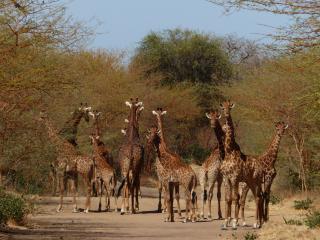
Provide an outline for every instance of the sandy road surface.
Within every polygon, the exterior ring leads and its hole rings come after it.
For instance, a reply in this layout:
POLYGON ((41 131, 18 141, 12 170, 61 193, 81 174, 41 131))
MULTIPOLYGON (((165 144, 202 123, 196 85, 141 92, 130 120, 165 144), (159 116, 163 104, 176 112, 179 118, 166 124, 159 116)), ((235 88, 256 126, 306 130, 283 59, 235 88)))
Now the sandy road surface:
MULTIPOLYGON (((80 239, 84 240, 95 239, 191 239, 243 239, 245 233, 255 231, 250 227, 239 227, 237 231, 229 230, 225 231, 219 230, 223 220, 214 220, 210 222, 206 221, 194 223, 182 223, 181 219, 178 218, 176 213, 176 223, 168 223, 164 222, 164 214, 155 212, 157 204, 157 199, 152 197, 156 193, 152 190, 152 195, 149 191, 148 197, 143 197, 140 201, 141 210, 138 214, 121 216, 119 213, 111 212, 98 212, 92 211, 87 214, 82 212, 78 213, 72 213, 71 197, 66 197, 66 204, 62 213, 54 212, 58 202, 58 197, 40 197, 36 204, 38 211, 36 215, 29 217, 32 229, 14 229, 0 234, 0 239, 24 239, 28 240, 45 239, 73 239, 80 239)), ((253 211, 254 205, 250 203, 246 213, 248 223, 253 223, 253 211)), ((97 198, 93 198, 91 208, 93 210, 97 209, 97 198)), ((84 207, 84 198, 80 197, 78 207, 84 207)), ((214 215, 216 218, 216 202, 214 202, 214 215)), ((181 204, 183 208, 186 202, 182 199, 181 204)))

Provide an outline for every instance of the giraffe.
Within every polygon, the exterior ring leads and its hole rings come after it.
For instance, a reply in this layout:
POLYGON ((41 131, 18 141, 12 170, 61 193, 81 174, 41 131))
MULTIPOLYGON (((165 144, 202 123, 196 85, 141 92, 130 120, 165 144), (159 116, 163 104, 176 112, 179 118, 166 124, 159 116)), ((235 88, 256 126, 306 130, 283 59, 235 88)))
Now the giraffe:
MULTIPOLYGON (((268 148, 258 159, 261 163, 263 167, 263 195, 264 199, 263 206, 263 217, 265 222, 269 220, 269 204, 270 198, 271 188, 273 181, 277 174, 275 166, 276 161, 281 139, 285 132, 288 127, 287 123, 281 122, 277 122, 275 125, 275 130, 276 128, 275 134, 268 148)), ((241 196, 240 200, 241 218, 244 219, 244 207, 247 194, 249 189, 245 187, 241 196)))
POLYGON ((131 99, 125 103, 130 109, 129 120, 126 132, 124 136, 124 141, 119 150, 118 159, 120 165, 122 180, 117 195, 119 196, 122 189, 122 196, 121 215, 125 214, 127 210, 129 203, 129 193, 131 198, 131 213, 135 213, 139 208, 139 204, 138 199, 140 187, 140 174, 143 166, 144 156, 144 148, 140 142, 139 131, 139 126, 138 122, 140 114, 143 109, 143 103, 136 100, 131 99), (136 200, 136 204, 134 204, 134 200, 136 200))
MULTIPOLYGON (((70 119, 66 121, 66 122, 62 128, 59 132, 59 135, 70 143, 74 146, 77 147, 78 145, 76 139, 79 124, 80 124, 82 118, 84 118, 86 122, 89 122, 89 116, 88 114, 92 107, 88 107, 87 104, 80 103, 80 106, 77 108, 71 113, 72 115, 70 119)), ((50 177, 52 181, 52 191, 53 195, 55 195, 57 186, 59 186, 58 178, 57 173, 58 175, 57 166, 57 162, 52 162, 50 165, 50 177)), ((78 178, 78 177, 76 173, 72 172, 66 172, 65 175, 66 180, 71 179, 77 186, 78 178)))
MULTIPOLYGON (((117 183, 115 171, 113 167, 109 164, 107 160, 103 154, 104 153, 99 150, 101 150, 99 146, 99 140, 100 136, 98 135, 91 135, 90 137, 92 142, 94 154, 94 160, 96 168, 96 172, 97 176, 98 177, 103 181, 103 185, 106 191, 106 209, 110 211, 110 196, 114 196, 115 204, 115 212, 117 212, 117 200, 115 192, 116 185, 117 183)), ((101 192, 100 197, 99 208, 101 209, 101 192)), ((102 188, 101 191, 102 193, 102 188)))
MULTIPOLYGON (((91 158, 87 156, 80 155, 77 151, 74 145, 73 145, 68 141, 61 137, 58 131, 48 119, 46 115, 42 112, 40 116, 39 120, 43 122, 47 130, 49 138, 52 143, 55 147, 58 155, 57 160, 57 167, 60 189, 60 200, 59 204, 57 208, 57 212, 60 212, 62 210, 63 200, 63 196, 65 189, 66 172, 71 172, 76 174, 80 173, 85 182, 87 189, 87 195, 85 207, 86 214, 89 211, 90 205, 91 179, 93 175, 93 162, 91 158)), ((76 198, 76 188, 74 180, 72 183, 73 201, 73 212, 78 212, 76 198)))
MULTIPOLYGON (((162 126, 162 116, 168 113, 160 108, 156 109, 158 110, 152 112, 155 116, 157 120, 157 129, 153 129, 153 130, 150 134, 150 138, 153 142, 156 149, 158 159, 162 166, 162 171, 160 174, 162 177, 163 186, 165 190, 165 200, 167 204, 168 209, 170 209, 171 205, 169 198, 169 191, 168 187, 170 181, 177 182, 183 187, 185 191, 186 207, 186 215, 185 222, 189 220, 195 222, 197 217, 195 212, 196 206, 196 194, 195 189, 197 185, 197 178, 195 173, 191 167, 187 164, 183 162, 179 156, 173 153, 168 149, 165 141, 164 132, 162 126), (191 212, 191 216, 189 216, 189 212, 191 212)), ((171 213, 172 212, 168 211, 168 217, 164 220, 168 221, 171 217, 171 213)))
MULTIPOLYGON (((165 212, 168 210, 167 207, 167 203, 168 202, 164 201, 164 207, 162 211, 162 205, 161 200, 162 196, 162 192, 164 188, 164 184, 167 184, 163 181, 167 178, 163 174, 167 173, 165 172, 161 163, 158 156, 155 160, 154 165, 158 180, 158 212, 165 212)), ((151 172, 151 168, 152 163, 151 158, 151 152, 154 145, 153 139, 148 135, 145 137, 147 138, 146 151, 146 158, 147 162, 146 162, 148 167, 147 171, 151 172)), ((178 212, 179 216, 181 217, 180 199, 179 190, 179 184, 175 184, 175 198, 177 202, 178 212)), ((148 131, 149 134, 157 131, 157 127, 156 126, 152 126, 148 131)), ((164 194, 168 194, 166 191, 164 194)))
MULTIPOLYGON (((94 140, 97 146, 97 151, 110 167, 114 168, 113 158, 111 153, 104 143, 100 138, 101 134, 101 132, 99 124, 99 119, 101 114, 102 113, 96 110, 92 110, 94 111, 89 111, 89 115, 92 117, 93 121, 93 131, 90 137, 91 141, 91 143, 95 148, 94 143, 93 140, 94 140)), ((99 192, 99 204, 98 211, 101 211, 101 200, 103 192, 104 184, 103 180, 99 175, 97 171, 98 171, 98 167, 96 162, 95 157, 93 158, 94 162, 94 177, 92 181, 92 191, 94 192, 91 194, 97 196, 99 192)), ((94 148, 93 148, 94 151, 96 149, 94 148)))
POLYGON ((204 218, 204 206, 208 197, 208 210, 209 208, 208 219, 210 220, 212 216, 211 205, 213 194, 213 189, 216 182, 217 182, 217 188, 218 210, 218 218, 221 219, 222 217, 220 201, 221 201, 221 187, 223 179, 220 168, 225 155, 224 150, 224 133, 221 126, 219 122, 221 115, 218 111, 214 110, 209 113, 206 113, 206 117, 210 120, 211 126, 214 130, 218 143, 213 149, 209 157, 205 160, 200 169, 199 174, 199 180, 201 188, 202 196, 202 202, 201 217, 204 218), (208 196, 206 187, 208 186, 209 192, 209 196, 208 196))
POLYGON ((255 222, 253 225, 254 228, 259 228, 262 224, 262 203, 263 205, 262 198, 262 167, 258 159, 252 156, 247 156, 243 154, 235 140, 233 123, 230 112, 235 105, 228 100, 221 104, 226 120, 226 131, 224 144, 225 152, 225 157, 222 163, 221 168, 222 173, 225 180, 226 208, 225 214, 226 218, 224 223, 221 229, 226 229, 231 220, 231 212, 232 202, 234 202, 235 208, 235 216, 233 220, 232 228, 237 229, 239 210, 240 207, 239 202, 240 198, 239 193, 239 182, 245 182, 254 195, 256 205, 255 222))

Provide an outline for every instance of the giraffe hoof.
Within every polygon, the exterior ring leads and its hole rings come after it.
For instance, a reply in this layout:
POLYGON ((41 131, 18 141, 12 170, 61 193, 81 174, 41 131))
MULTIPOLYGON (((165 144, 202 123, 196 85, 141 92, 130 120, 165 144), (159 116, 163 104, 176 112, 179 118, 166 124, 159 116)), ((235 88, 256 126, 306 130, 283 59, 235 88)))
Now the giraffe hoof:
MULTIPOLYGON (((78 213, 80 211, 76 208, 75 208, 71 211, 74 213, 78 213)), ((90 211, 87 209, 82 212, 87 213, 90 211)))
POLYGON ((126 213, 122 211, 121 210, 120 215, 124 215, 126 213))
POLYGON ((115 207, 114 212, 117 213, 118 211, 117 207, 116 209, 115 207))
MULTIPOLYGON (((89 213, 89 209, 85 209, 84 212, 85 213, 89 213)), ((76 212, 80 212, 79 211, 78 209, 74 209, 75 214, 76 212)))
POLYGON ((242 226, 243 227, 247 227, 248 226, 245 221, 244 223, 243 221, 242 226))
POLYGON ((223 224, 222 226, 221 224, 221 230, 227 230, 227 226, 223 224))
POLYGON ((254 229, 259 229, 260 227, 260 225, 256 223, 254 223, 253 228, 254 229))
POLYGON ((186 223, 187 223, 187 221, 189 220, 185 219, 181 222, 186 223))

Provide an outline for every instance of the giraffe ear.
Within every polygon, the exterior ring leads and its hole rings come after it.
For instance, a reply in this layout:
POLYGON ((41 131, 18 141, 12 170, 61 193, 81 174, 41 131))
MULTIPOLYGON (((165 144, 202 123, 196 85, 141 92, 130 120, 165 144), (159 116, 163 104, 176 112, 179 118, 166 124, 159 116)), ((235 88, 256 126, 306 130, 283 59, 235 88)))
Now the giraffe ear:
POLYGON ((158 130, 157 133, 160 134, 161 134, 161 130, 158 130))
POLYGON ((221 109, 224 109, 223 105, 220 103, 220 105, 219 105, 221 109))
POLYGON ((217 118, 220 119, 221 119, 221 114, 219 114, 217 118))
POLYGON ((95 118, 94 112, 93 114, 90 110, 88 114, 94 118, 95 118))
POLYGON ((148 139, 151 138, 147 135, 146 134, 146 139, 150 140, 148 139))
POLYGON ((153 115, 157 115, 158 117, 158 113, 157 112, 153 110, 152 113, 153 115))
POLYGON ((131 108, 132 106, 132 104, 130 102, 126 101, 125 104, 131 108))
POLYGON ((210 115, 207 113, 205 113, 206 117, 209 119, 211 119, 210 115))
POLYGON ((167 114, 167 111, 164 111, 160 114, 163 115, 167 114))
POLYGON ((285 124, 287 125, 283 128, 286 129, 290 126, 287 124, 285 124))
POLYGON ((99 112, 95 115, 100 116, 101 112, 99 112))
POLYGON ((234 108, 235 106, 235 104, 233 102, 230 107, 230 108, 234 108))
POLYGON ((141 111, 145 108, 143 106, 139 108, 139 111, 141 111))
POLYGON ((125 123, 129 123, 129 120, 127 119, 124 120, 125 123))
POLYGON ((124 135, 126 135, 126 131, 123 129, 121 129, 121 133, 124 135))

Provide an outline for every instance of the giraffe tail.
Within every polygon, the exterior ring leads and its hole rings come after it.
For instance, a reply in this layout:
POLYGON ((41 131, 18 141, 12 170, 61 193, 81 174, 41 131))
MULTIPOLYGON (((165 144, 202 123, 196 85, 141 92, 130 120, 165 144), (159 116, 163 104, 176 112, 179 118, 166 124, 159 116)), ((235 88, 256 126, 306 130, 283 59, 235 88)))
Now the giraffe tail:
POLYGON ((197 180, 195 176, 193 178, 193 184, 191 192, 191 198, 192 204, 195 204, 197 200, 197 195, 195 191, 195 189, 197 185, 197 180))

